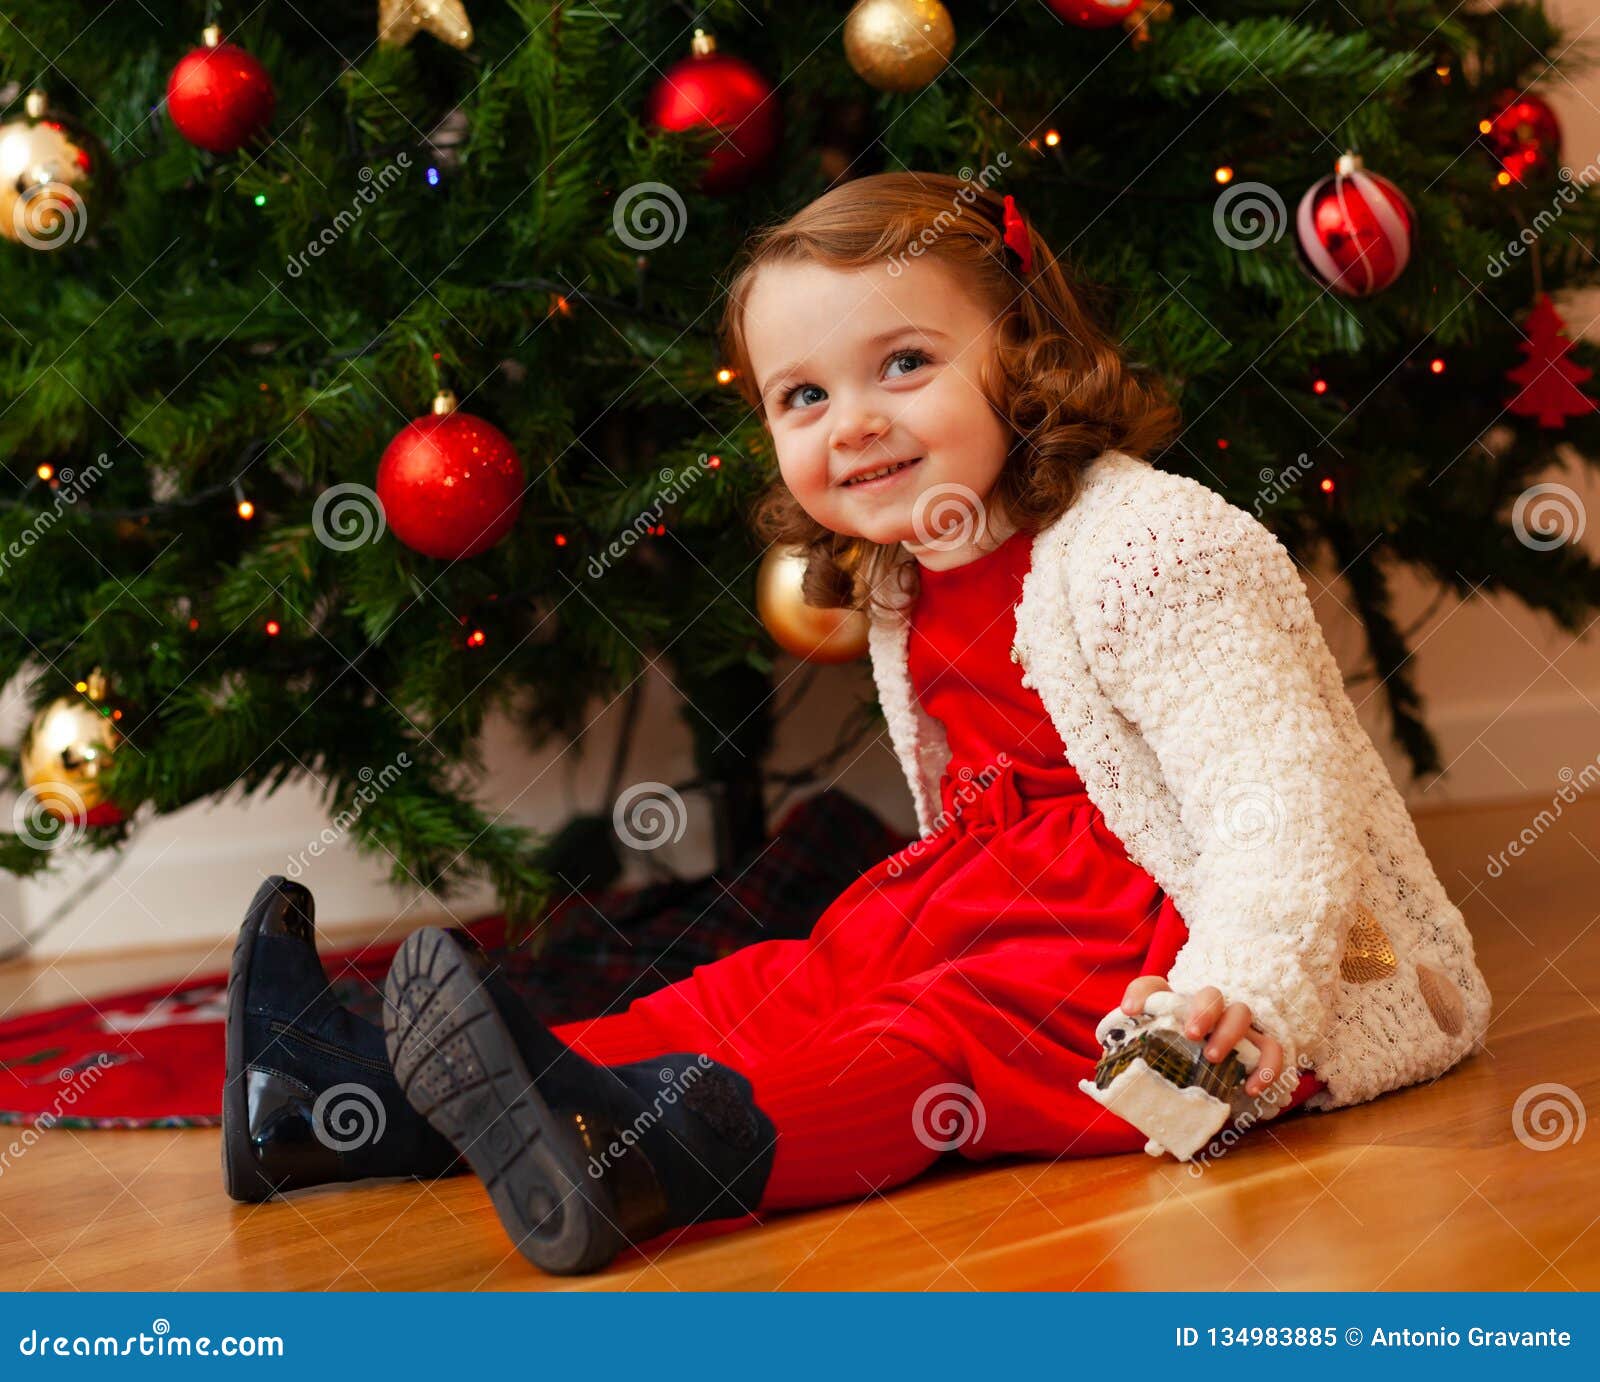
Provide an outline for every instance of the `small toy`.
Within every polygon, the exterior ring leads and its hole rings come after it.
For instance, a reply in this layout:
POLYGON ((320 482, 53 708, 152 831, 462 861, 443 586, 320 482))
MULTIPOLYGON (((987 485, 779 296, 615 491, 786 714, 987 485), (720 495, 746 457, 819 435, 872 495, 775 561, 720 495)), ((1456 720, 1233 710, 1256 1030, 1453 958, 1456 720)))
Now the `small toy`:
POLYGON ((1130 1015, 1116 1007, 1097 1024, 1096 1037, 1104 1049, 1093 1080, 1079 1080, 1079 1089, 1150 1137, 1143 1150, 1155 1157, 1166 1151, 1186 1162, 1229 1120, 1255 1107, 1259 1115, 1259 1097, 1245 1094, 1244 1084, 1260 1060, 1259 1048, 1243 1037, 1226 1057, 1214 1064, 1203 1057, 1206 1040, 1187 1037, 1181 1027, 1188 996, 1164 989, 1147 996, 1142 1014, 1130 1015))

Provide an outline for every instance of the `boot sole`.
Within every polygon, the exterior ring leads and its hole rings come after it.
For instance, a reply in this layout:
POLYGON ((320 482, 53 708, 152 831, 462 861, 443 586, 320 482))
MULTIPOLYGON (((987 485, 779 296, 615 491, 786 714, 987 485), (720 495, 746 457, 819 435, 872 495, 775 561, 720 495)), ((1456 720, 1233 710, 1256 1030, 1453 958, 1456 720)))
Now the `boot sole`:
POLYGON ((408 936, 397 954, 385 982, 385 1034, 388 1053, 398 1081, 412 1107, 457 1148, 485 1186, 504 1229, 523 1256, 548 1273, 588 1273, 609 1263, 626 1245, 609 1192, 588 1170, 589 1161, 574 1130, 553 1113, 538 1090, 512 1033, 498 1011, 469 954, 443 928, 425 927, 408 936))
POLYGON ((257 935, 276 891, 263 884, 256 894, 240 929, 232 955, 226 994, 225 1042, 226 1049, 222 1109, 221 1166, 226 1194, 242 1203, 260 1203, 277 1195, 277 1187, 261 1173, 248 1130, 247 1088, 245 1074, 243 1007, 248 990, 250 966, 257 935))

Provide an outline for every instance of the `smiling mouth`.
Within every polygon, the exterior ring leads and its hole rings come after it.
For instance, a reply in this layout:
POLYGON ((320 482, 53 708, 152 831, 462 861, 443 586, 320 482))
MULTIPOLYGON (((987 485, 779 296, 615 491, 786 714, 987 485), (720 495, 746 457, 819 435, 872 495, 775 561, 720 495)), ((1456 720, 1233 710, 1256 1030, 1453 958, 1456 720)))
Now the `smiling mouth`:
POLYGON ((917 457, 878 469, 842 482, 842 487, 854 487, 871 484, 888 478, 899 473, 920 461, 922 457, 917 457))

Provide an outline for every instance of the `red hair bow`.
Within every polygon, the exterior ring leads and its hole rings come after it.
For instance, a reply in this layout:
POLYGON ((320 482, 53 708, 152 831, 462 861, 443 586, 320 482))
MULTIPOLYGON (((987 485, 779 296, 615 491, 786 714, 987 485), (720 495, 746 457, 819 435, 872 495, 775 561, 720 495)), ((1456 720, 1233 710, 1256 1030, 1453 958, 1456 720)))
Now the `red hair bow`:
POLYGON ((1004 243, 1017 254, 1024 274, 1032 273, 1033 257, 1031 240, 1027 229, 1011 195, 1004 196, 1004 243))

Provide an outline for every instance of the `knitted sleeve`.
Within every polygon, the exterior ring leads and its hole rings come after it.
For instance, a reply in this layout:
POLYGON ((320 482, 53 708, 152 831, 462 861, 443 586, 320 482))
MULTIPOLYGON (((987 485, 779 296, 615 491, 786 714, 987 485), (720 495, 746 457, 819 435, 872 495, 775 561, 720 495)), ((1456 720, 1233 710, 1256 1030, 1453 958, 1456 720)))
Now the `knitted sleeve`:
POLYGON ((1334 723, 1318 687, 1319 661, 1333 662, 1294 562, 1280 542, 1258 521, 1197 481, 1178 478, 1171 504, 1122 503, 1078 538, 1068 559, 1068 596, 1087 660, 1104 692, 1151 746, 1195 847, 1196 866, 1184 917, 1190 935, 1167 977, 1184 994, 1215 984, 1226 1001, 1248 1003, 1256 1025, 1285 1044, 1285 1067, 1313 1065, 1331 1026, 1340 959, 1355 906, 1364 847, 1334 723))

